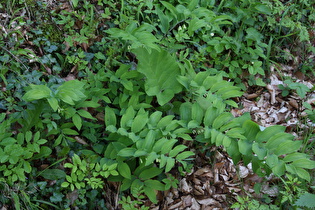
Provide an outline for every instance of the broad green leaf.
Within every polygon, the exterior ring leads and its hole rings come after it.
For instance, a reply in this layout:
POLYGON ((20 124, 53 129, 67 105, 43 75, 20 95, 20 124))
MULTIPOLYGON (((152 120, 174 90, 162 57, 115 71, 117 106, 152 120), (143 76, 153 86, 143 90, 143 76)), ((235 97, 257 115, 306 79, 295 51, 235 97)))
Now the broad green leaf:
POLYGON ((68 128, 64 128, 63 130, 62 128, 62 133, 66 135, 78 135, 80 134, 76 131, 72 129, 68 128))
POLYGON ((176 139, 168 139, 166 143, 162 146, 161 151, 157 151, 160 152, 162 153, 160 154, 166 154, 170 152, 173 146, 177 141, 176 139))
POLYGON ((28 101, 38 100, 41 99, 46 98, 50 96, 52 92, 51 91, 46 85, 35 85, 31 84, 30 86, 31 90, 27 91, 23 97, 23 100, 28 101))
POLYGON ((120 150, 117 155, 123 157, 133 157, 135 153, 137 150, 138 149, 132 148, 125 148, 121 150, 120 150))
POLYGON ((29 162, 25 161, 24 160, 23 166, 24 170, 26 173, 30 173, 32 169, 32 168, 29 162))
POLYGON ((153 188, 145 186, 144 188, 144 192, 146 196, 147 195, 151 202, 155 204, 158 202, 156 198, 156 192, 153 188))
POLYGON ((162 173, 163 170, 159 168, 153 167, 148 169, 147 169, 141 172, 139 176, 140 179, 144 179, 145 180, 150 179, 157 176, 162 173))
POLYGON ((81 117, 77 114, 76 114, 72 116, 72 121, 74 125, 75 125, 78 130, 80 130, 82 126, 82 121, 81 117))
POLYGON ((257 140, 256 139, 256 137, 259 132, 260 131, 259 126, 258 124, 250 120, 248 120, 243 123, 242 127, 244 131, 243 135, 247 137, 246 138, 251 141, 257 140))
POLYGON ((256 9, 261 13, 265 14, 270 15, 272 14, 272 10, 266 5, 258 3, 255 7, 255 9, 256 9))
POLYGON ((247 140, 242 140, 242 139, 238 141, 239 151, 240 153, 244 155, 251 156, 252 154, 252 145, 251 141, 247 140))
POLYGON ((280 160, 279 160, 277 164, 272 168, 272 172, 277 176, 281 176, 285 174, 285 165, 284 161, 280 160))
POLYGON ((267 150, 263 147, 262 147, 256 142, 255 141, 252 145, 252 149, 253 151, 257 156, 259 160, 264 160, 265 157, 267 153, 267 150))
POLYGON ((149 119, 149 123, 153 126, 157 126, 157 124, 161 119, 163 113, 159 111, 155 111, 154 113, 150 115, 149 119))
POLYGON ((192 115, 192 120, 196 120, 199 124, 201 123, 204 116, 204 112, 200 105, 198 103, 194 103, 192 106, 191 117, 192 115))
POLYGON ((308 154, 296 152, 291 154, 286 155, 283 159, 285 162, 291 162, 297 160, 304 159, 308 159, 310 158, 308 154))
POLYGON ((147 123, 149 119, 148 117, 148 113, 147 112, 144 114, 140 114, 135 117, 131 127, 131 131, 134 133, 136 133, 140 131, 144 128, 147 123))
POLYGON ((307 159, 298 159, 300 160, 296 160, 292 162, 292 166, 293 164, 296 168, 297 167, 308 169, 314 169, 315 167, 315 161, 307 159))
POLYGON ((278 133, 273 136, 267 141, 266 146, 269 150, 275 150, 279 145, 283 143, 294 139, 294 136, 292 134, 286 133, 278 133))
POLYGON ((221 114, 216 118, 215 118, 213 122, 212 127, 216 129, 220 129, 221 125, 222 127, 223 125, 228 123, 233 117, 233 115, 231 113, 227 112, 221 114))
POLYGON ((25 138, 26 142, 30 142, 31 138, 32 140, 33 135, 31 131, 27 131, 25 134, 25 138))
POLYGON ((282 155, 286 154, 290 154, 291 153, 299 150, 302 143, 302 141, 286 141, 282 143, 274 150, 274 153, 279 156, 282 155))
POLYGON ((194 152, 190 151, 187 151, 183 152, 179 154, 176 156, 176 160, 183 160, 191 156, 195 155, 194 152))
POLYGON ((155 141, 156 136, 156 132, 154 130, 150 130, 146 136, 143 144, 143 149, 150 152, 151 151, 155 141))
POLYGON ((164 117, 158 122, 157 127, 159 128, 163 128, 170 124, 173 120, 174 116, 172 115, 168 115, 164 117))
POLYGON ((108 106, 106 106, 105 109, 105 125, 107 126, 111 125, 116 126, 116 115, 113 109, 108 106))
POLYGON ((160 139, 154 144, 153 149, 154 152, 159 153, 161 152, 163 145, 165 145, 169 140, 163 137, 163 138, 160 139))
POLYGON ((136 113, 132 106, 129 106, 126 111, 122 116, 121 118, 120 125, 122 128, 126 128, 129 123, 127 122, 132 121, 133 121, 134 118, 136 113))
POLYGON ((149 153, 150 154, 146 157, 146 161, 145 166, 147 166, 153 163, 153 162, 160 156, 155 153, 157 152, 153 152, 149 153))
POLYGON ((96 119, 87 111, 83 109, 79 109, 78 111, 77 109, 77 113, 81 116, 85 118, 86 118, 94 120, 96 119))
POLYGON ((175 164, 175 159, 168 157, 170 158, 167 158, 166 166, 165 169, 165 173, 169 172, 174 166, 175 164))
POLYGON ((218 109, 212 106, 210 106, 206 111, 204 119, 204 125, 206 126, 210 126, 212 125, 214 120, 215 120, 219 113, 218 109))
POLYGON ((44 170, 44 171, 40 173, 40 176, 44 177, 45 179, 52 180, 57 180, 64 179, 66 177, 66 173, 62 170, 58 169, 48 169, 44 170))
POLYGON ((271 168, 275 167, 278 163, 279 161, 278 156, 274 155, 276 154, 270 154, 272 155, 267 155, 266 161, 267 165, 271 168))
POLYGON ((274 136, 275 134, 284 132, 286 128, 283 126, 278 125, 274 125, 269 127, 268 127, 264 129, 264 130, 257 133, 256 140, 257 141, 261 143, 262 142, 267 142, 270 138, 274 136))
POLYGON ((145 181, 144 182, 145 186, 152 188, 156 190, 163 191, 165 190, 165 185, 160 182, 161 181, 155 180, 147 180, 145 181))
POLYGON ((177 145, 176 147, 172 149, 169 153, 169 157, 174 157, 179 153, 183 151, 188 147, 184 145, 177 145))
POLYGON ((118 167, 117 168, 120 175, 127 179, 131 179, 131 171, 128 165, 129 164, 127 164, 123 162, 119 162, 118 165, 118 167))
POLYGON ((302 168, 304 167, 296 167, 295 169, 296 173, 299 177, 308 181, 309 183, 311 179, 309 172, 304 169, 302 168))
POLYGON ((150 96, 157 96, 158 104, 162 105, 166 104, 171 99, 174 97, 174 94, 178 93, 182 90, 182 86, 177 80, 177 78, 180 74, 180 70, 177 62, 174 57, 170 55, 167 51, 161 50, 162 51, 152 50, 151 54, 145 48, 139 48, 133 51, 136 55, 138 60, 138 66, 137 70, 142 73, 146 76, 145 89, 146 93, 150 96))
POLYGON ((206 21, 195 17, 195 18, 192 19, 189 23, 188 32, 189 36, 192 36, 195 31, 203 27, 207 26, 208 23, 206 21))
POLYGON ((49 103, 52 109, 56 112, 57 111, 59 107, 58 100, 56 98, 52 97, 48 98, 47 99, 47 100, 49 103))

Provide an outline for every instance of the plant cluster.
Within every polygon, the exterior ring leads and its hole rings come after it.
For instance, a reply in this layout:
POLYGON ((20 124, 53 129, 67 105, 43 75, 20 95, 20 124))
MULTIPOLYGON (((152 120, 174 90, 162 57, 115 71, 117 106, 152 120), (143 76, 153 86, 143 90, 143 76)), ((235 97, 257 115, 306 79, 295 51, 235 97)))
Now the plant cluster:
MULTIPOLYGON (((234 98, 242 96, 247 84, 254 86, 264 86, 268 81, 264 79, 271 64, 282 60, 278 56, 281 52, 280 46, 288 46, 292 39, 304 46, 306 55, 315 49, 309 42, 314 38, 308 35, 315 21, 314 4, 306 0, 298 4, 293 2, 236 0, 230 1, 177 0, 169 1, 127 1, 97 0, 93 1, 77 0, 50 3, 32 0, 0 2, 0 13, 7 15, 7 21, 1 21, 4 33, 0 37, 1 92, 0 105, 2 112, 0 116, 0 202, 7 206, 11 205, 18 209, 38 208, 45 209, 52 207, 58 209, 85 208, 106 208, 106 188, 110 182, 118 182, 121 197, 120 204, 127 209, 149 209, 143 204, 146 197, 153 203, 158 203, 157 192, 176 188, 178 183, 174 170, 187 171, 192 167, 196 147, 206 149, 213 145, 224 148, 236 164, 241 161, 252 164, 254 172, 263 177, 271 174, 292 181, 292 177, 304 183, 312 182, 313 176, 307 169, 315 169, 315 163, 310 156, 300 150, 306 142, 298 141, 281 126, 261 127, 253 121, 248 113, 236 118, 230 112, 231 108, 239 107, 234 98), (7 14, 2 11, 8 5, 7 14)), ((284 188, 282 204, 313 207, 300 202, 313 195, 306 190, 294 197, 290 197, 288 188, 284 188)), ((283 90, 294 91, 304 97, 310 90, 303 85, 287 80, 283 90)), ((308 103, 307 113, 313 121, 314 112, 308 103)), ((238 203, 242 204, 248 202, 247 198, 239 198, 238 203)), ((306 74, 312 74, 310 68, 304 68, 306 74)), ((257 200, 248 206, 260 206, 257 200)), ((312 65, 305 60, 304 65, 312 65)))

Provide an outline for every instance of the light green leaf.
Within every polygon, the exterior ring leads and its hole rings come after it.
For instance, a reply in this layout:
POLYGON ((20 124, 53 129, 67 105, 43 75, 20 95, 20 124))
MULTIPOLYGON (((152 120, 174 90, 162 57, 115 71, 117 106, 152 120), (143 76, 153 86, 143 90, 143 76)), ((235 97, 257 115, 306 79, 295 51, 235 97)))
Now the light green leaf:
POLYGON ((169 172, 174 166, 175 164, 175 159, 168 157, 170 158, 167 158, 166 166, 165 169, 165 173, 169 172))
POLYGON ((276 134, 269 139, 266 144, 266 148, 268 148, 270 150, 275 150, 280 144, 294 139, 294 136, 292 134, 286 133, 278 133, 276 134))
POLYGON ((120 175, 127 179, 131 179, 131 172, 129 167, 128 164, 124 163, 125 162, 120 162, 119 161, 118 166, 117 168, 120 175))
POLYGON ((177 62, 174 57, 170 55, 167 51, 161 50, 162 51, 152 50, 151 54, 145 48, 139 48, 133 51, 137 56, 138 62, 138 66, 137 70, 142 73, 146 76, 145 88, 146 92, 149 96, 157 96, 158 104, 162 105, 166 104, 175 94, 181 92, 182 88, 181 84, 177 80, 177 78, 180 74, 180 70, 177 62))
POLYGON ((239 152, 244 155, 248 155, 248 156, 252 155, 252 145, 251 141, 247 140, 242 140, 242 139, 238 141, 239 152))
POLYGON ((21 98, 26 101, 30 101, 37 100, 49 97, 51 94, 52 93, 50 89, 45 85, 35 85, 31 84, 30 86, 31 90, 27 91, 26 94, 21 98))
POLYGON ((135 117, 131 127, 131 131, 134 133, 136 133, 140 131, 144 128, 147 123, 149 119, 148 116, 148 112, 144 113, 146 114, 140 114, 135 117))
POLYGON ((82 126, 82 121, 81 117, 77 114, 74 114, 72 117, 72 121, 74 125, 75 125, 78 130, 80 130, 82 126))
POLYGON ((183 160, 191 156, 196 155, 191 151, 186 151, 184 152, 183 152, 179 154, 176 156, 176 160, 183 160))
POLYGON ((267 150, 263 147, 262 147, 256 142, 255 141, 252 145, 252 149, 253 151, 257 156, 259 160, 264 160, 265 157, 267 153, 267 150))
POLYGON ((308 169, 314 169, 315 167, 315 161, 314 161, 307 159, 298 159, 300 160, 296 160, 292 162, 292 166, 293 165, 297 167, 308 169))
POLYGON ((172 149, 169 153, 169 157, 174 157, 180 152, 184 151, 184 150, 188 147, 184 145, 177 145, 176 147, 172 149))
POLYGON ((137 150, 138 149, 132 148, 125 148, 121 150, 120 150, 117 155, 123 157, 133 157, 135 153, 137 150))
POLYGON ((94 120, 96 119, 87 111, 83 109, 79 109, 78 111, 77 109, 77 113, 81 116, 85 118, 86 118, 94 120))
POLYGON ((105 125, 107 126, 111 125, 116 126, 116 115, 113 109, 108 106, 106 106, 105 109, 105 125))
POLYGON ((274 125, 269 127, 268 127, 264 129, 264 130, 257 133, 256 140, 257 141, 261 143, 262 142, 267 142, 270 138, 274 136, 275 134, 284 132, 286 128, 283 126, 278 125, 274 125))
POLYGON ((52 109, 56 112, 57 111, 59 107, 58 100, 56 98, 52 97, 48 98, 47 99, 47 100, 49 103, 52 109))
POLYGON ((291 153, 299 150, 302 143, 302 141, 286 141, 282 143, 274 150, 274 153, 279 156, 282 155, 291 153))

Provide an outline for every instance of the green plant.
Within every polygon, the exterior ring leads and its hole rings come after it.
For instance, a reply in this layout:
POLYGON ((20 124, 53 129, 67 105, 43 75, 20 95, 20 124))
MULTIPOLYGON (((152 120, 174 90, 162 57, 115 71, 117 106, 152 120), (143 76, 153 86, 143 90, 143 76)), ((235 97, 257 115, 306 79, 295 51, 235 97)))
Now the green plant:
POLYGON ((249 196, 241 197, 242 196, 237 196, 237 202, 232 205, 231 208, 236 209, 246 210, 247 209, 264 209, 268 210, 269 209, 274 209, 274 210, 278 209, 278 207, 274 205, 261 204, 258 200, 254 199, 249 196))
POLYGON ((307 92, 311 91, 310 90, 307 86, 301 83, 294 82, 291 80, 285 80, 284 83, 285 85, 280 84, 279 87, 282 91, 282 96, 288 96, 291 90, 295 90, 298 95, 302 98, 305 98, 307 92))

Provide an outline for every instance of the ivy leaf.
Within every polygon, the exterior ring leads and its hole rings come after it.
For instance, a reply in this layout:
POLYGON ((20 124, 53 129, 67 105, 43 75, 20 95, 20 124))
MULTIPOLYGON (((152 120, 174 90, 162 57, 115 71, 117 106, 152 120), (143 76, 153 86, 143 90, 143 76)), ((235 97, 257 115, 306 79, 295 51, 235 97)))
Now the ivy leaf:
POLYGON ((179 64, 178 66, 176 59, 165 50, 152 50, 150 54, 145 48, 139 48, 133 51, 136 55, 138 60, 138 66, 137 70, 146 76, 145 89, 146 93, 150 96, 157 96, 158 104, 163 105, 170 101, 174 96, 174 94, 179 93, 182 89, 181 84, 177 80, 177 78, 180 74, 179 64))

